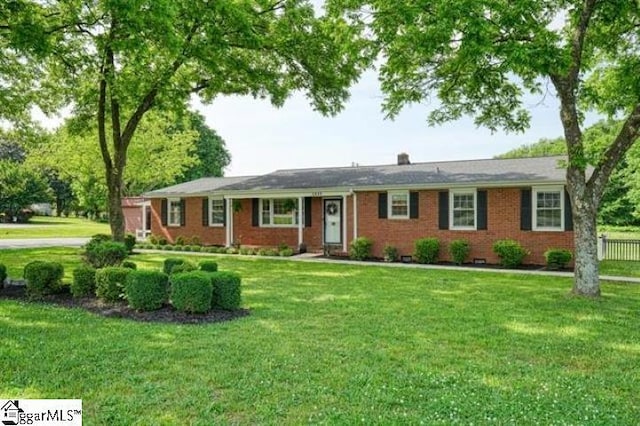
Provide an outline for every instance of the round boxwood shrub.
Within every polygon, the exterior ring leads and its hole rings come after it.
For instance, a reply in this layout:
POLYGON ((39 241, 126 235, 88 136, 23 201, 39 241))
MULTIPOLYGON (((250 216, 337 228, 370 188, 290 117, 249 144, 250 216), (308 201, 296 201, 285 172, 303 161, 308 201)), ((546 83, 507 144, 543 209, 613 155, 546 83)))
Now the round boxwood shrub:
POLYGON ((0 288, 2 285, 7 277, 7 269, 5 265, 0 263, 0 288))
POLYGON ((279 256, 284 257, 290 257, 294 255, 294 251, 292 248, 288 247, 284 248, 279 250, 279 256))
POLYGON ((168 294, 168 278, 166 274, 160 271, 146 270, 136 270, 130 272, 127 276, 126 280, 125 291, 126 298, 130 307, 142 311, 151 311, 161 308, 167 300, 168 294))
POLYGON ((210 273, 213 288, 212 307, 227 310, 231 310, 239 308, 241 301, 241 278, 239 274, 233 272, 221 271, 210 273))
POLYGON ((95 277, 96 273, 96 269, 87 265, 83 265, 73 270, 73 280, 70 289, 74 298, 93 296, 95 294, 96 284, 95 277))
POLYGON ((114 302, 123 299, 125 286, 127 277, 133 270, 121 267, 106 267, 96 271, 96 295, 101 299, 108 302, 114 302))
POLYGON ((137 268, 137 264, 131 261, 123 261, 121 265, 121 267, 136 270, 137 268))
POLYGON ((470 251, 470 245, 468 241, 460 239, 461 240, 455 240, 450 243, 449 248, 450 253, 452 259, 455 264, 459 265, 463 264, 469 255, 470 251))
POLYGON ((211 274, 203 271, 193 271, 182 273, 171 275, 171 303, 177 310, 190 313, 205 313, 211 308, 212 302, 213 287, 211 274))
POLYGON ((135 235, 128 233, 124 235, 124 243, 128 253, 132 253, 136 243, 136 239, 135 235))
POLYGON ((499 257, 501 265, 506 268, 515 268, 522 264, 523 260, 528 253, 519 242, 511 239, 496 240, 493 245, 493 252, 499 257))
POLYGON ((58 292, 63 288, 62 283, 62 279, 64 275, 64 270, 63 265, 57 262, 39 261, 32 261, 25 266, 23 276, 26 281, 26 287, 27 293, 30 298, 38 298, 44 295, 58 292))
POLYGON ((398 251, 396 247, 388 244, 386 244, 383 249, 383 256, 385 261, 388 262, 395 262, 398 258, 398 251))
POLYGON ((572 254, 570 250, 564 249, 556 249, 552 248, 547 250, 544 254, 548 269, 561 269, 565 267, 570 262, 572 258, 572 254))
POLYGON ((185 261, 185 259, 177 258, 166 258, 163 264, 163 272, 168 275, 170 275, 174 266, 183 264, 185 261))
POLYGON ((414 246, 414 256, 417 262, 423 264, 431 264, 436 262, 438 258, 440 248, 440 244, 438 238, 422 238, 415 241, 414 246))
POLYGON ((171 273, 170 275, 176 274, 178 273, 189 272, 197 270, 197 267, 193 262, 186 260, 182 263, 177 265, 172 266, 171 273))
POLYGON ((371 257, 371 253, 373 245, 372 240, 366 237, 358 237, 351 242, 349 252, 349 257, 354 260, 359 260, 363 261, 371 257))
POLYGON ((212 261, 204 260, 199 263, 199 268, 201 271, 212 272, 216 272, 218 269, 218 265, 216 262, 212 261))
POLYGON ((99 241, 97 242, 89 242, 85 247, 84 257, 87 263, 95 268, 102 268, 106 266, 113 266, 120 265, 126 258, 128 254, 127 249, 124 243, 109 241, 99 241))

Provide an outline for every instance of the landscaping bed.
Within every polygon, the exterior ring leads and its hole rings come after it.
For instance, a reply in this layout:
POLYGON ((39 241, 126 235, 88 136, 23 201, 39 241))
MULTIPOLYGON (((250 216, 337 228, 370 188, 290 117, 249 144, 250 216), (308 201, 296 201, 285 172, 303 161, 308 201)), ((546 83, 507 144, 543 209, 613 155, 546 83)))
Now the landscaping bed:
MULTIPOLYGON (((40 302, 71 308, 80 308, 104 317, 115 318, 122 318, 146 322, 193 324, 222 322, 244 317, 250 314, 249 309, 239 309, 231 311, 223 310, 214 310, 201 314, 190 314, 178 311, 168 304, 157 310, 141 312, 131 308, 124 302, 108 303, 94 297, 78 298, 73 298, 69 292, 45 295, 40 302)), ((19 285, 10 285, 0 288, 0 299, 18 300, 24 302, 30 302, 25 291, 26 287, 19 285)))

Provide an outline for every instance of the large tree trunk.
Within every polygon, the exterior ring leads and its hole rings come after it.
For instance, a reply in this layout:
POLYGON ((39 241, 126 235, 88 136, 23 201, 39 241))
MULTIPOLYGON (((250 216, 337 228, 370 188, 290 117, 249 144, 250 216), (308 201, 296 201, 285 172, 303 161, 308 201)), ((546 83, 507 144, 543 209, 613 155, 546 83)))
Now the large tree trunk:
POLYGON ((124 241, 125 229, 125 221, 121 202, 122 190, 122 174, 114 171, 112 174, 107 177, 108 185, 108 208, 109 220, 113 241, 124 241))
POLYGON ((597 231, 596 227, 597 205, 586 200, 584 194, 588 193, 586 186, 583 182, 577 184, 578 187, 568 192, 579 195, 571 195, 573 210, 574 239, 575 249, 575 264, 574 283, 572 292, 577 295, 592 297, 600 297, 599 269, 599 261, 597 257, 597 231))

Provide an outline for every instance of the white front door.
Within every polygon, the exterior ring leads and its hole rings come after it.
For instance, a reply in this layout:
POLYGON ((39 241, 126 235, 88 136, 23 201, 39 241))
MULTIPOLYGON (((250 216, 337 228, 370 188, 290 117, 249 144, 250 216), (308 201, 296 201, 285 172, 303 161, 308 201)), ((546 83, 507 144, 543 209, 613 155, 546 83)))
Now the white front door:
POLYGON ((324 199, 324 244, 342 244, 342 226, 341 222, 342 214, 342 199, 324 199))

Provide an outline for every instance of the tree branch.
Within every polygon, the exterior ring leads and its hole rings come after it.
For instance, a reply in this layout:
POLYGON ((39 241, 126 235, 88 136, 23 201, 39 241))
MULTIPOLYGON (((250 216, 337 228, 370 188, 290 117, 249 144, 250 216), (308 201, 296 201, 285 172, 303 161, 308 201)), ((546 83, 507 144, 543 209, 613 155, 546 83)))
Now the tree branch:
POLYGON ((595 169, 587 184, 591 187, 594 195, 600 199, 605 189, 607 183, 616 166, 635 141, 640 137, 640 103, 638 103, 627 118, 620 131, 613 142, 607 149, 595 169))
POLYGON ((106 131, 105 127, 106 113, 105 109, 106 103, 106 95, 107 83, 104 74, 104 61, 101 67, 101 79, 99 85, 98 117, 98 136, 101 153, 105 165, 107 177, 110 181, 110 176, 113 165, 108 148, 106 138, 106 131))
POLYGON ((574 32, 572 39, 572 47, 571 51, 572 63, 566 78, 571 86, 571 90, 575 90, 579 74, 581 68, 584 42, 589 24, 589 22, 593 14, 597 0, 585 0, 583 9, 580 15, 579 20, 574 32))

